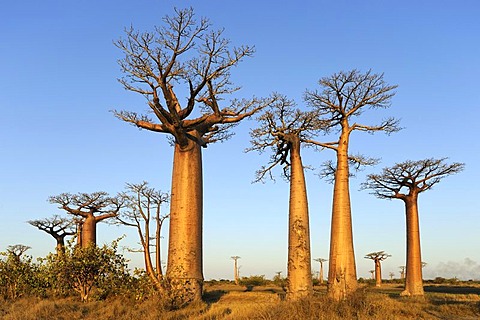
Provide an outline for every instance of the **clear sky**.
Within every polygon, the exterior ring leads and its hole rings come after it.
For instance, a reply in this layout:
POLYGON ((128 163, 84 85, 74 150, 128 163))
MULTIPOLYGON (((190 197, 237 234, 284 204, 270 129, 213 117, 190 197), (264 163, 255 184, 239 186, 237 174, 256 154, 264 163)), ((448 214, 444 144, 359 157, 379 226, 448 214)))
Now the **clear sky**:
MULTIPOLYGON (((165 14, 172 14, 174 5, 180 8, 192 6, 199 17, 208 17, 216 28, 224 28, 233 45, 254 44, 257 53, 232 71, 234 83, 242 86, 241 97, 266 96, 275 91, 295 99, 301 108, 304 90, 317 88, 317 80, 340 70, 361 69, 384 73, 386 82, 399 85, 391 107, 379 115, 399 117, 404 130, 390 136, 355 133, 351 141, 352 152, 383 158, 381 163, 360 173, 351 183, 352 210, 358 277, 369 277, 374 262, 363 258, 366 253, 383 250, 393 256, 382 263, 384 276, 391 272, 399 276, 398 267, 405 264, 405 220, 403 202, 376 199, 366 191, 358 191, 366 175, 397 162, 435 157, 449 157, 449 162, 466 162, 466 170, 443 181, 432 190, 421 195, 419 200, 423 261, 429 263, 423 272, 426 278, 456 276, 463 279, 480 279, 480 222, 477 202, 480 174, 477 112, 480 106, 480 4, 477 0, 463 1, 294 1, 206 1, 82 1, 25 0, 2 2, 0 13, 0 106, 2 123, 0 127, 0 251, 13 244, 24 244, 32 247, 29 254, 39 258, 54 250, 54 238, 26 224, 27 220, 44 218, 64 213, 47 202, 48 197, 65 192, 91 192, 103 190, 113 194, 123 190, 126 182, 137 183, 145 180, 163 192, 170 189, 172 149, 163 135, 138 130, 114 118, 109 109, 123 109, 141 112, 147 108, 143 98, 125 90, 116 80, 122 76, 117 60, 123 56, 113 44, 130 25, 142 31, 153 30, 165 14)), ((268 157, 243 152, 249 145, 249 130, 256 122, 247 121, 236 128, 236 135, 229 141, 204 149, 204 274, 206 279, 233 278, 233 255, 238 255, 241 275, 265 274, 270 279, 278 270, 286 274, 288 186, 280 177, 275 183, 251 184, 256 170, 268 157)), ((328 258, 332 185, 319 179, 314 170, 307 173, 310 206, 312 258, 328 258)), ((98 230, 99 243, 110 242, 123 234, 128 235, 121 245, 135 247, 138 241, 133 230, 102 224, 98 230)), ((314 167, 333 156, 333 152, 314 153, 305 149, 303 162, 314 167)), ((140 255, 127 253, 133 267, 143 265, 140 255)), ((379 117, 366 112, 365 123, 379 117)), ((165 227, 164 253, 168 237, 165 227)))

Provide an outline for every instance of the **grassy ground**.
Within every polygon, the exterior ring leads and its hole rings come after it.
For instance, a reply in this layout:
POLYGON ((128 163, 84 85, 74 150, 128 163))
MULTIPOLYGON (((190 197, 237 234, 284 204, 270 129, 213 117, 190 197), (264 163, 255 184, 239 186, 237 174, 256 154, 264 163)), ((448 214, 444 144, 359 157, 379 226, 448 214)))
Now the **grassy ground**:
POLYGON ((425 286, 425 299, 412 299, 399 297, 402 287, 398 285, 386 284, 382 288, 364 287, 348 301, 337 303, 328 300, 325 296, 325 287, 316 287, 314 298, 295 302, 283 301, 283 289, 276 287, 256 287, 251 291, 245 291, 245 287, 228 284, 206 284, 204 302, 195 303, 181 310, 167 310, 161 302, 154 299, 138 302, 123 298, 112 298, 105 301, 97 301, 82 303, 75 299, 58 299, 22 298, 14 302, 0 301, 0 318, 6 320, 20 320, 63 319, 68 320, 83 319, 142 320, 165 319, 195 319, 202 320, 215 319, 228 320, 257 319, 265 320, 327 319, 480 319, 480 287, 463 285, 451 286, 425 286))

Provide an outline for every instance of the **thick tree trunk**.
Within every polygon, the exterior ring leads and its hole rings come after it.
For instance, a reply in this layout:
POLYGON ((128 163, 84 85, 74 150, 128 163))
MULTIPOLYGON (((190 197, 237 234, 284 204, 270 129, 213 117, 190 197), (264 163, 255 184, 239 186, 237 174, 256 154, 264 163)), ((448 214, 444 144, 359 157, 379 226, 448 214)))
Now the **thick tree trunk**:
POLYGON ((406 207, 406 227, 407 247, 406 270, 406 274, 405 289, 401 295, 412 296, 423 296, 424 294, 422 275, 422 261, 421 256, 420 233, 419 225, 418 208, 417 203, 418 197, 417 193, 406 197, 404 200, 406 207))
POLYGON ((81 247, 85 248, 89 246, 90 245, 96 245, 96 224, 97 222, 95 217, 93 214, 89 214, 83 221, 82 225, 81 234, 81 247))
POLYGON ((376 259, 374 260, 375 264, 375 274, 376 286, 379 287, 381 286, 382 282, 381 265, 381 261, 378 259, 376 259))
POLYGON ((289 215, 289 235, 288 258, 288 277, 287 298, 290 300, 295 300, 302 297, 313 295, 311 268, 310 240, 309 227, 309 219, 307 195, 303 164, 300 155, 300 142, 297 140, 292 142, 292 146, 290 154, 291 167, 290 188, 289 215))
POLYGON ((56 246, 56 250, 57 256, 64 256, 65 252, 64 237, 59 236, 55 238, 57 243, 56 246))
POLYGON ((172 179, 170 217, 167 277, 174 295, 184 304, 194 300, 201 300, 203 287, 202 235, 203 201, 201 148, 198 144, 190 140, 187 147, 182 148, 175 143, 172 179))
POLYGON ((348 133, 342 133, 337 150, 337 164, 334 185, 332 215, 329 265, 328 282, 328 288, 327 292, 329 297, 337 301, 345 299, 348 295, 354 292, 357 288, 356 268, 354 252, 349 187, 348 145, 348 133))

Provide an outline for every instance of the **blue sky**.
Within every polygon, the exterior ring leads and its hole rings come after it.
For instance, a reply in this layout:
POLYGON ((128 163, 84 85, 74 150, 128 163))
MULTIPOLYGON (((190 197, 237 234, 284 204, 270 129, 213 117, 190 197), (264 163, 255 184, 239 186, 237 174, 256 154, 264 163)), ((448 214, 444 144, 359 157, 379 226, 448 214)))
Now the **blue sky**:
MULTIPOLYGON (((362 257, 369 252, 384 250, 393 255, 383 263, 384 276, 393 271, 398 278, 398 267, 405 264, 405 226, 403 202, 376 199, 366 191, 358 191, 366 174, 408 159, 415 160, 431 157, 449 157, 451 162, 466 162, 466 170, 443 181, 432 190, 420 196, 420 216, 423 260, 429 264, 424 270, 425 277, 441 276, 480 279, 480 218, 476 200, 480 175, 477 109, 480 105, 479 75, 480 71, 480 4, 476 1, 318 1, 279 1, 274 5, 266 1, 134 1, 42 1, 24 0, 4 3, 0 12, 0 108, 3 120, 0 129, 0 217, 0 251, 12 244, 21 243, 33 247, 28 253, 36 257, 45 255, 54 249, 54 239, 27 224, 27 220, 44 218, 63 213, 46 201, 49 196, 67 192, 122 191, 126 182, 149 181, 152 186, 167 192, 170 187, 172 152, 164 136, 136 129, 114 118, 109 110, 122 109, 140 112, 147 109, 143 98, 122 88, 117 79, 122 76, 117 61, 122 55, 112 42, 123 36, 123 29, 131 25, 140 30, 152 30, 165 14, 172 14, 173 7, 194 7, 198 17, 208 17, 216 28, 224 28, 233 45, 254 44, 257 53, 232 71, 234 83, 242 86, 241 97, 266 96, 275 90, 296 100, 301 108, 304 89, 316 89, 318 79, 338 71, 354 68, 382 73, 388 83, 399 85, 391 108, 380 113, 365 113, 365 123, 386 116, 399 117, 405 130, 390 136, 357 133, 352 136, 351 150, 383 159, 379 166, 362 171, 351 183, 355 248, 358 276, 368 277, 374 263, 362 257)), ((243 153, 249 145, 248 131, 256 122, 247 121, 236 128, 236 136, 224 143, 210 146, 204 150, 204 274, 206 279, 233 277, 231 256, 238 255, 241 275, 264 274, 270 278, 278 271, 286 272, 288 193, 288 184, 279 178, 275 183, 251 184, 255 170, 268 159, 253 153, 243 153)), ((312 257, 328 258, 332 186, 310 171, 307 175, 311 219, 312 257)), ((133 230, 102 224, 98 231, 99 243, 109 242, 124 234, 123 246, 135 246, 138 241, 133 230)), ((304 162, 314 167, 333 156, 331 152, 314 153, 306 149, 303 154, 304 162)), ((141 256, 126 253, 133 266, 141 266, 141 256)))

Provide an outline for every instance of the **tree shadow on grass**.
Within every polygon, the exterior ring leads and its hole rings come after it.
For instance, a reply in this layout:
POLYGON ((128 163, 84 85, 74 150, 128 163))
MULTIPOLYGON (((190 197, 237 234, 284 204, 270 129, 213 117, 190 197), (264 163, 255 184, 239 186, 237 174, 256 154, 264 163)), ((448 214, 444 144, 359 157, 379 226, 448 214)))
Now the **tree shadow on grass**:
POLYGON ((203 295, 203 299, 206 303, 210 304, 215 303, 219 301, 223 295, 227 294, 227 291, 221 290, 212 290, 214 291, 209 291, 204 293, 203 295))
POLYGON ((480 294, 480 287, 464 286, 425 286, 424 289, 425 292, 446 293, 451 294, 480 294))

